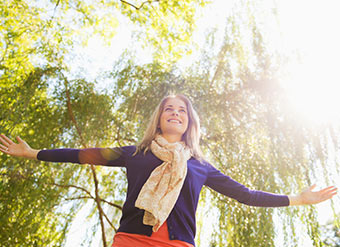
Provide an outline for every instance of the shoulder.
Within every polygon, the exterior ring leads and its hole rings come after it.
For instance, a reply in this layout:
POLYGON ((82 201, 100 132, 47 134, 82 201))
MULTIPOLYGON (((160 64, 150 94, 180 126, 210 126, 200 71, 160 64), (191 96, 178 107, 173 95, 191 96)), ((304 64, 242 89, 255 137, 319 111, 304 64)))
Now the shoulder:
POLYGON ((215 169, 214 168, 207 160, 202 158, 203 159, 194 158, 196 157, 191 157, 189 160, 189 162, 195 166, 200 167, 200 168, 205 170, 209 172, 211 169, 215 169))
POLYGON ((134 145, 128 145, 130 146, 125 146, 114 148, 115 149, 119 150, 119 153, 120 151, 122 155, 126 157, 129 157, 133 156, 136 151, 136 146, 134 145))
POLYGON ((99 149, 102 156, 107 160, 126 159, 132 156, 133 156, 134 152, 135 152, 136 148, 135 146, 120 146, 122 147, 105 148, 101 148, 99 149))
POLYGON ((139 146, 133 145, 129 146, 124 146, 119 148, 121 151, 123 156, 128 157, 126 158, 138 159, 142 159, 146 158, 155 157, 151 151, 152 150, 144 150, 146 149, 139 150, 138 147, 139 146))
POLYGON ((212 167, 212 164, 211 166, 210 162, 203 158, 197 158, 193 156, 192 156, 189 160, 196 163, 201 165, 206 166, 212 167))
POLYGON ((194 159, 198 162, 201 167, 207 172, 208 176, 216 176, 214 175, 222 176, 220 175, 224 176, 224 175, 221 171, 211 164, 208 160, 204 159, 199 160, 194 158, 192 159, 194 159))
POLYGON ((118 147, 118 148, 125 152, 135 152, 136 150, 136 145, 128 145, 130 146, 126 146, 118 147))

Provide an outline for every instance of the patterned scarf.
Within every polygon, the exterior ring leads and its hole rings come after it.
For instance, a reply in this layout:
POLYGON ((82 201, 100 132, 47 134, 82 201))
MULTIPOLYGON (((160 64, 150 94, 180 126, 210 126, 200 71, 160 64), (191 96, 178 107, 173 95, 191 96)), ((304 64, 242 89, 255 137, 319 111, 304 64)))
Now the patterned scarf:
POLYGON ((150 176, 142 188, 135 203, 135 206, 145 211, 143 219, 143 224, 153 226, 153 231, 156 232, 167 219, 177 200, 184 182, 187 172, 187 161, 191 156, 190 148, 189 150, 183 142, 168 143, 166 139, 159 135, 158 134, 151 144, 151 150, 153 154, 164 162, 161 165, 154 169, 150 176))

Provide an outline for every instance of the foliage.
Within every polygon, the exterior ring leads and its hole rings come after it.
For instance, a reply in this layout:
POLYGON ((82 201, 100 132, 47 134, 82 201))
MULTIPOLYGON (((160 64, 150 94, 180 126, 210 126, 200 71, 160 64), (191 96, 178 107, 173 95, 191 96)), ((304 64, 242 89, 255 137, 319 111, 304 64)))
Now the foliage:
POLYGON ((338 226, 335 222, 329 222, 325 225, 323 225, 321 229, 323 233, 322 236, 323 242, 323 246, 328 246, 339 247, 340 245, 340 230, 338 226))
MULTIPOLYGON (((63 241, 69 222, 72 217, 72 210, 63 215, 56 211, 61 197, 68 192, 64 189, 51 186, 54 180, 66 184, 71 178, 76 167, 62 167, 55 165, 48 167, 38 162, 11 158, 1 155, 0 182, 1 200, 0 204, 1 218, 1 241, 3 246, 33 246, 50 245, 59 246, 63 241)), ((5 88, 1 88, 0 93, 1 110, 0 127, 0 132, 10 136, 19 135, 34 147, 45 146, 43 147, 59 146, 63 144, 61 137, 66 125, 62 111, 52 104, 46 93, 46 82, 43 77, 51 73, 53 69, 37 69, 26 78, 20 87, 8 83, 5 88)))
MULTIPOLYGON (((64 1, 25 1, 11 0, 0 2, 0 16, 1 20, 0 35, 2 41, 0 53, 1 59, 0 67, 2 76, 1 80, 11 81, 13 83, 18 83, 37 66, 48 64, 64 68, 66 64, 64 58, 72 52, 74 46, 86 44, 88 38, 97 34, 103 36, 109 42, 115 34, 116 28, 124 17, 129 19, 132 27, 134 24, 137 29, 134 34, 140 35, 145 44, 154 49, 155 56, 165 60, 169 58, 175 59, 189 51, 185 46, 190 41, 190 37, 195 26, 195 15, 196 9, 205 5, 204 1, 150 1, 142 2, 138 7, 126 1, 82 1, 78 0, 64 1), (18 72, 13 74, 12 70, 18 72)), ((0 82, 2 86, 6 85, 0 82)))

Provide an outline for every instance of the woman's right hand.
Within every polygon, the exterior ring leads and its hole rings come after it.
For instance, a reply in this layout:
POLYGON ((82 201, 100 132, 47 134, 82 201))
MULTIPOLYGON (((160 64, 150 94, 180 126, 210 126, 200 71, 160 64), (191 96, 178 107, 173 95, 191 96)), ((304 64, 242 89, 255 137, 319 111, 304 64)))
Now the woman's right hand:
POLYGON ((0 136, 0 151, 7 154, 12 156, 28 158, 33 159, 37 159, 37 155, 40 150, 36 150, 31 148, 27 143, 18 136, 16 137, 17 143, 14 142, 6 136, 2 134, 0 136))

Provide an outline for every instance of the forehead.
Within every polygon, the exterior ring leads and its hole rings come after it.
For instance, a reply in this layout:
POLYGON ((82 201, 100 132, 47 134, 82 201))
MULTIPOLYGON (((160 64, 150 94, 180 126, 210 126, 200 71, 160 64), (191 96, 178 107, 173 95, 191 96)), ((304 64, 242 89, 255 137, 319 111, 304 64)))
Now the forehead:
POLYGON ((182 108, 186 108, 186 103, 182 100, 178 98, 170 98, 168 99, 167 99, 164 106, 170 106, 182 108))

